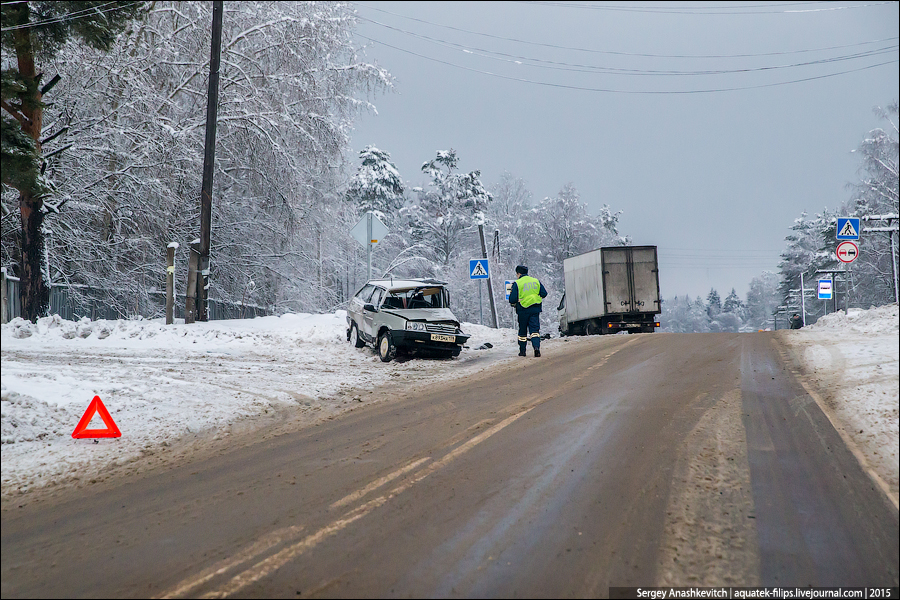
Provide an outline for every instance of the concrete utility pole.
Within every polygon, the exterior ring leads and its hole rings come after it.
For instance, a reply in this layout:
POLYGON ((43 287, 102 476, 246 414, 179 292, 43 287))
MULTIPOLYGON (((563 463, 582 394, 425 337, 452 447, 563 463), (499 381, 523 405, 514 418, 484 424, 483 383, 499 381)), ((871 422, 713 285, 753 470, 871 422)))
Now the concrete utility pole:
POLYGON ((198 275, 199 255, 200 239, 195 239, 190 244, 190 249, 186 290, 185 309, 185 324, 193 324, 197 319, 197 312, 198 275))
POLYGON ((166 289, 166 324, 172 324, 174 321, 174 277, 175 267, 174 265, 175 253, 179 245, 177 242, 170 242, 167 247, 166 289))
POLYGON ((214 168, 220 61, 223 17, 223 0, 214 0, 213 5, 212 40, 209 77, 203 176, 201 192, 201 209, 199 263, 199 277, 197 277, 197 316, 199 321, 208 321, 207 305, 209 284, 211 212, 214 168))
MULTIPOLYGON (((492 318, 493 328, 499 328, 495 303, 492 287, 492 283, 490 277, 487 280, 488 292, 490 303, 492 318)), ((478 227, 482 253, 482 258, 486 259, 488 258, 485 241, 483 225, 479 224, 478 227)))
POLYGON ((802 321, 804 326, 806 325, 805 298, 804 275, 802 271, 800 273, 800 289, 801 309, 801 313, 802 321))

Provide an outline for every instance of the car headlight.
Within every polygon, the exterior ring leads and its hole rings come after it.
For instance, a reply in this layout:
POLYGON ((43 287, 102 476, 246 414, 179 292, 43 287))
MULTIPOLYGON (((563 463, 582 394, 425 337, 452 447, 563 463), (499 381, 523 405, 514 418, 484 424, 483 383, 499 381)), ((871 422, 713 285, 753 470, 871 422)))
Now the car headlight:
POLYGON ((406 321, 406 330, 411 331, 426 331, 426 325, 424 322, 420 322, 406 321))

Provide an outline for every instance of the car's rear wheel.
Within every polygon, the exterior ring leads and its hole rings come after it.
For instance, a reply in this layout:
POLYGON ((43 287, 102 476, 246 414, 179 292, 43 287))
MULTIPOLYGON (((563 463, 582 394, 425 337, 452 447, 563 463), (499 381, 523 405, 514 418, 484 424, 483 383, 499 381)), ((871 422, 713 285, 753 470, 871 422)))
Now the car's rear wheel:
POLYGON ((355 322, 352 322, 350 329, 349 340, 352 345, 356 348, 361 348, 365 346, 365 342, 360 338, 357 326, 355 322))
POLYGON ((397 349, 393 342, 390 331, 386 330, 379 335, 378 344, 378 353, 382 362, 389 362, 395 358, 397 351, 397 349))

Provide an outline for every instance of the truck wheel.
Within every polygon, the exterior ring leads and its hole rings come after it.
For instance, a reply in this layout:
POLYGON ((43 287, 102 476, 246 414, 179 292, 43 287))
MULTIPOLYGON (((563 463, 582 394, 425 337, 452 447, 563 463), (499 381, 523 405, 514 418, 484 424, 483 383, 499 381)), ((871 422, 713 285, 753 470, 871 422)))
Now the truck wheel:
POLYGON ((396 355, 397 349, 392 340, 391 332, 385 329, 380 335, 378 339, 378 353, 382 362, 390 362, 396 355))
POLYGON ((602 333, 602 330, 594 320, 589 320, 585 326, 585 335, 594 335, 602 333))
POLYGON ((365 346, 365 342, 360 338, 357 326, 355 322, 351 324, 348 341, 356 348, 361 348, 365 346))

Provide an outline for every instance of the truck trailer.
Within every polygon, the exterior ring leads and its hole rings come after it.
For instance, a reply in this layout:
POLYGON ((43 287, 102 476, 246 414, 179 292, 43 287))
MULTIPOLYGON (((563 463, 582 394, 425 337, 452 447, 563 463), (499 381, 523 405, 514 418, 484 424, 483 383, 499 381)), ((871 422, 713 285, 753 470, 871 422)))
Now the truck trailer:
POLYGON ((623 331, 631 333, 650 333, 660 326, 656 316, 661 312, 659 288, 657 246, 616 246, 601 248, 564 260, 565 292, 558 307, 559 330, 562 335, 587 335, 617 333, 623 331))

